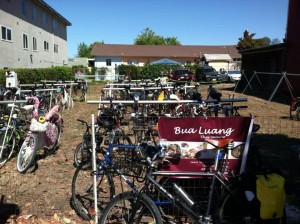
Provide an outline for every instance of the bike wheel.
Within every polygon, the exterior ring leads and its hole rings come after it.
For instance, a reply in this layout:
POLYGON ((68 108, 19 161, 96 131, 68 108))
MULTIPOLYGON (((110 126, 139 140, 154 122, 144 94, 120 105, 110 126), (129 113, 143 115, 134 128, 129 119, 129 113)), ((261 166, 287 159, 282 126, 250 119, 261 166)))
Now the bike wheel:
POLYGON ((286 213, 284 209, 283 215, 284 214, 282 218, 274 219, 267 219, 263 220, 259 218, 260 205, 249 201, 245 197, 245 191, 238 190, 230 193, 224 192, 219 199, 219 203, 215 215, 216 223, 240 224, 258 224, 256 223, 264 224, 262 223, 271 224, 286 224, 286 213))
POLYGON ((299 106, 296 110, 296 118, 299 122, 300 118, 300 108, 299 106))
POLYGON ((2 152, 2 155, 0 159, 0 166, 4 165, 11 157, 14 151, 16 143, 16 139, 14 134, 13 131, 14 130, 9 129, 7 132, 6 138, 4 140, 5 135, 5 131, 0 133, 0 152, 2 152))
POLYGON ((118 136, 114 139, 114 143, 119 144, 132 145, 132 142, 130 138, 128 137, 130 136, 124 135, 120 135, 122 136, 118 136))
POLYGON ((36 134, 30 134, 30 135, 26 137, 22 145, 18 154, 17 163, 17 168, 20 173, 25 173, 33 164, 37 150, 38 150, 38 135, 36 134))
POLYGON ((59 123, 55 123, 55 129, 53 131, 55 132, 56 138, 53 144, 45 148, 47 148, 47 153, 49 154, 53 154, 56 150, 58 147, 61 134, 61 124, 59 123))
POLYGON ((74 152, 74 166, 77 167, 82 166, 83 169, 88 167, 91 166, 92 160, 92 152, 90 151, 91 149, 87 146, 85 142, 82 142, 78 144, 74 152))
POLYGON ((116 196, 108 203, 103 212, 100 218, 99 223, 103 224, 106 223, 151 223, 162 224, 163 220, 157 207, 153 201, 145 194, 138 194, 128 191, 130 192, 125 192, 116 196))
MULTIPOLYGON (((93 190, 94 185, 93 180, 92 167, 87 168, 83 169, 80 165, 75 171, 72 181, 72 195, 71 200, 73 207, 76 212, 82 219, 87 220, 91 220, 95 215, 94 201, 93 190)), ((97 188, 98 208, 101 212, 103 208, 107 203, 115 194, 115 189, 113 180, 110 174, 103 170, 102 170, 100 175, 98 175, 97 180, 97 188)))

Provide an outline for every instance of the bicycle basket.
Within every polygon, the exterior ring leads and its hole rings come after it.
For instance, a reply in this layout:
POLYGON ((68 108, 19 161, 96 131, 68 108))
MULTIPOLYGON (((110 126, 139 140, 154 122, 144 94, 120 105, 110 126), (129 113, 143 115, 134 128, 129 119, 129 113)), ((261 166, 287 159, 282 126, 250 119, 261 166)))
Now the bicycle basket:
POLYGON ((30 129, 29 127, 30 131, 37 132, 45 132, 47 129, 49 123, 47 122, 41 123, 37 121, 38 120, 34 118, 31 120, 30 129))
POLYGON ((122 173, 124 175, 139 178, 141 179, 144 178, 146 172, 145 167, 141 161, 141 157, 140 159, 136 154, 134 149, 130 148, 121 148, 115 147, 113 150, 113 157, 112 161, 115 167, 119 169, 122 173))

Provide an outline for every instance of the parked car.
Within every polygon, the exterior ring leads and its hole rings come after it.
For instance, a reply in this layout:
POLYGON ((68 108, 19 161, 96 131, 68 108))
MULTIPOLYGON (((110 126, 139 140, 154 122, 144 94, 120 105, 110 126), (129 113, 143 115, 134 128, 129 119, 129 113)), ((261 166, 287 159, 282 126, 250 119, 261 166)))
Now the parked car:
POLYGON ((238 70, 228 70, 226 73, 228 77, 227 80, 229 82, 235 82, 241 80, 241 72, 238 70))
POLYGON ((175 69, 167 75, 169 79, 171 79, 177 81, 190 81, 194 80, 194 74, 190 71, 187 69, 182 68, 180 68, 175 69))
POLYGON ((221 81, 220 78, 220 73, 219 73, 211 66, 206 66, 208 65, 204 66, 203 66, 196 68, 195 76, 197 81, 208 81, 206 82, 215 81, 221 81))

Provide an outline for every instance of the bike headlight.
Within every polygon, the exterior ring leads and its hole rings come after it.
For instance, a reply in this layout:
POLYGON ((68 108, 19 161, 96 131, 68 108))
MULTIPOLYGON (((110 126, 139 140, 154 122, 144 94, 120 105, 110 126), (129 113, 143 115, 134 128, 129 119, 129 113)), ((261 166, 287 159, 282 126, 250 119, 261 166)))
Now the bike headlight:
POLYGON ((45 121, 45 116, 39 116, 38 121, 40 123, 44 123, 45 121))
POLYGON ((231 150, 231 155, 236 158, 242 158, 243 156, 245 146, 246 145, 243 144, 239 145, 235 147, 231 150))
POLYGON ((3 118, 4 121, 8 121, 9 119, 9 115, 4 115, 3 118))

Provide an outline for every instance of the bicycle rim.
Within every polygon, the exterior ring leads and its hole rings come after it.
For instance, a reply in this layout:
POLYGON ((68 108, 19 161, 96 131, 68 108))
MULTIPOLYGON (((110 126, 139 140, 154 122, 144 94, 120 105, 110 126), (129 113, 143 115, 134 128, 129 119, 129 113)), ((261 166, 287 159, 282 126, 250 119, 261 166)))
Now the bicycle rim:
POLYGON ((216 215, 215 217, 217 221, 217 223, 230 223, 234 224, 249 223, 256 223, 256 221, 255 220, 251 220, 251 217, 246 217, 245 214, 245 210, 243 209, 243 205, 237 201, 236 197, 229 194, 224 194, 220 199, 219 206, 217 210, 216 211, 216 215))
POLYGON ((38 139, 37 134, 31 134, 23 143, 18 154, 17 163, 17 168, 20 173, 25 173, 33 164, 38 147, 38 139))
POLYGON ((86 142, 82 142, 78 144, 74 152, 74 166, 77 167, 82 166, 83 169, 88 168, 90 165, 91 167, 92 159, 92 154, 90 150, 85 143, 86 142))
POLYGON ((296 111, 296 119, 299 120, 300 120, 300 107, 298 107, 296 111))
POLYGON ((130 224, 139 223, 152 223, 161 224, 163 223, 162 218, 159 211, 157 207, 154 203, 149 197, 144 194, 139 195, 138 200, 136 194, 132 192, 125 192, 118 195, 113 198, 107 205, 100 218, 99 223, 132 223, 130 224), (132 206, 137 206, 134 210, 132 206))
MULTIPOLYGON (((76 212, 82 219, 86 220, 90 220, 96 215, 95 212, 93 192, 93 178, 91 165, 88 169, 83 169, 80 165, 75 171, 72 181, 72 199, 71 197, 73 207, 76 212)), ((104 206, 106 205, 108 201, 112 199, 115 194, 115 189, 114 184, 111 175, 102 170, 101 175, 98 176, 97 181, 97 186, 98 210, 102 211, 104 206)))
POLYGON ((10 129, 9 129, 6 136, 6 138, 4 141, 5 132, 1 132, 0 137, 0 149, 2 152, 2 156, 0 159, 0 166, 4 165, 11 157, 14 151, 15 146, 16 142, 16 140, 12 130, 10 129))

